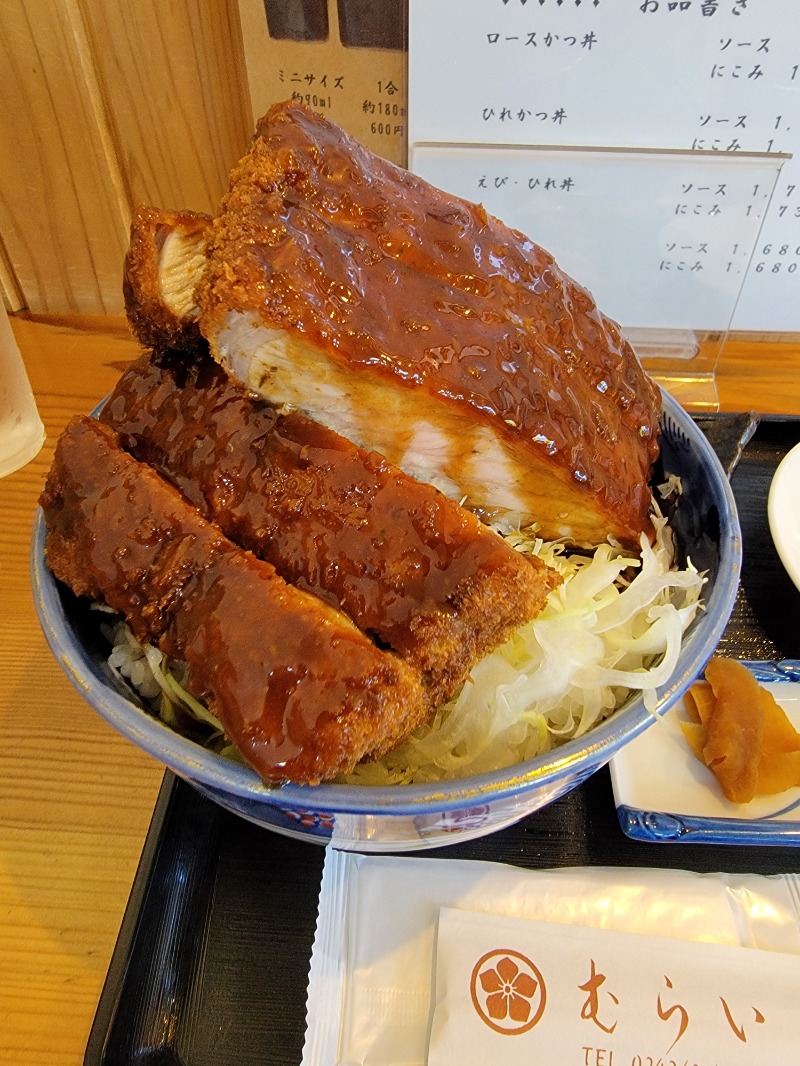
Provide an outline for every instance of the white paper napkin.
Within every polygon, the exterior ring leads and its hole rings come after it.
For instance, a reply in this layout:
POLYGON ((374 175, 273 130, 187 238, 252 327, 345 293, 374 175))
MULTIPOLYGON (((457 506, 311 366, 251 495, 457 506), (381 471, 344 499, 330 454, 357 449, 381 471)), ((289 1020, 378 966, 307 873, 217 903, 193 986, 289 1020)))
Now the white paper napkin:
POLYGON ((495 863, 462 860, 361 855, 329 849, 325 859, 307 1001, 307 1032, 302 1066, 425 1066, 434 1004, 436 939, 441 907, 568 925, 677 938, 800 955, 800 881, 796 875, 768 877, 755 875, 699 874, 673 870, 586 868, 532 871, 495 863))
POLYGON ((570 1063, 724 1063, 731 1066, 798 1063, 796 1016, 800 993, 800 956, 765 952, 752 949, 475 913, 445 908, 439 914, 436 956, 435 1004, 427 1066, 483 1066, 494 1061, 507 1066, 563 1066, 570 1063))

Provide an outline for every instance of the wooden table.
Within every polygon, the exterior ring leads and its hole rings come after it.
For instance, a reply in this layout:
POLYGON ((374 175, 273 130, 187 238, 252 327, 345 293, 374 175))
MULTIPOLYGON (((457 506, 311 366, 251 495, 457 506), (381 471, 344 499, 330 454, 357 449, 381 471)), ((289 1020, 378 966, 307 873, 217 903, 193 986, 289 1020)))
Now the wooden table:
MULTIPOLYGON (((75 317, 55 319, 16 318, 13 322, 48 434, 43 451, 28 467, 0 481, 0 633, 5 658, 0 677, 0 1060, 6 1066, 57 1066, 80 1063, 162 775, 162 767, 111 730, 74 691, 49 652, 36 619, 28 577, 28 546, 34 512, 56 440, 71 414, 89 411, 113 386, 123 366, 138 353, 122 319, 75 317)), ((718 370, 717 383, 721 409, 800 414, 800 344, 729 341, 718 370)))

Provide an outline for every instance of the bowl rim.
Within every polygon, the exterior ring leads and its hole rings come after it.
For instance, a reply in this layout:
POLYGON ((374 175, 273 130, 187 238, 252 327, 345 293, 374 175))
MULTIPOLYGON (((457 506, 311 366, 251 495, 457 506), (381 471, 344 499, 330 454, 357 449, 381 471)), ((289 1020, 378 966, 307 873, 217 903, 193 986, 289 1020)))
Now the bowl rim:
POLYGON ((701 672, 716 647, 729 618, 738 585, 741 562, 741 536, 732 488, 716 453, 689 415, 670 394, 662 390, 662 420, 668 415, 692 445, 710 480, 719 486, 720 529, 730 534, 720 539, 716 579, 710 595, 683 646, 680 672, 658 689, 654 711, 647 711, 640 693, 583 736, 519 764, 467 778, 423 784, 373 786, 324 783, 313 786, 289 783, 268 787, 250 767, 233 762, 184 737, 122 695, 101 676, 94 661, 74 635, 60 595, 59 585, 45 563, 45 528, 42 510, 37 508, 32 535, 30 561, 32 590, 37 614, 50 649, 75 688, 112 727, 182 777, 215 791, 271 806, 355 815, 405 815, 462 808, 467 803, 479 805, 490 800, 512 799, 536 786, 553 785, 569 776, 584 777, 609 761, 618 745, 637 736, 680 698, 701 672))

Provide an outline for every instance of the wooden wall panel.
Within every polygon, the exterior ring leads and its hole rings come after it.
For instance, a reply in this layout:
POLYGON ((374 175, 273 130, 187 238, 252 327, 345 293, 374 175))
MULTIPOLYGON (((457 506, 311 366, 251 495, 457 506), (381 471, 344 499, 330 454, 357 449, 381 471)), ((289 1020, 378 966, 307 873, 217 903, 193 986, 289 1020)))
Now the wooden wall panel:
POLYGON ((229 169, 246 148, 252 129, 236 0, 6 0, 0 3, 0 246, 0 292, 8 306, 38 313, 118 313, 121 309, 121 272, 131 209, 136 202, 212 211, 226 185, 229 169))
POLYGON ((120 260, 124 250, 128 217, 106 131, 98 123, 97 99, 80 26, 75 23, 72 3, 43 0, 5 0, 0 6, 0 159, 3 163, 0 190, 0 237, 18 289, 27 307, 39 311, 111 311, 119 308, 118 283, 120 260))
POLYGON ((18 284, 15 273, 1 240, 0 241, 0 296, 7 311, 15 312, 24 308, 25 302, 18 284))
POLYGON ((88 30, 132 204, 143 202, 163 207, 214 211, 227 185, 230 168, 246 150, 252 130, 236 0, 84 0, 88 30))

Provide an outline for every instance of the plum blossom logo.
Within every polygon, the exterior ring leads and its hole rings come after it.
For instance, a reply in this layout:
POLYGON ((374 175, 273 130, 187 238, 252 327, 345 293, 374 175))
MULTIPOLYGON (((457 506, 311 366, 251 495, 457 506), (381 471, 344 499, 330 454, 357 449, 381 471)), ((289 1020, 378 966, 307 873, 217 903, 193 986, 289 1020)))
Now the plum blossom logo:
POLYGON ((532 1029, 540 1019, 545 1008, 546 990, 542 975, 532 961, 517 951, 502 949, 487 953, 480 958, 473 969, 470 984, 471 998, 477 1014, 486 1025, 503 1035, 517 1035, 532 1029))

